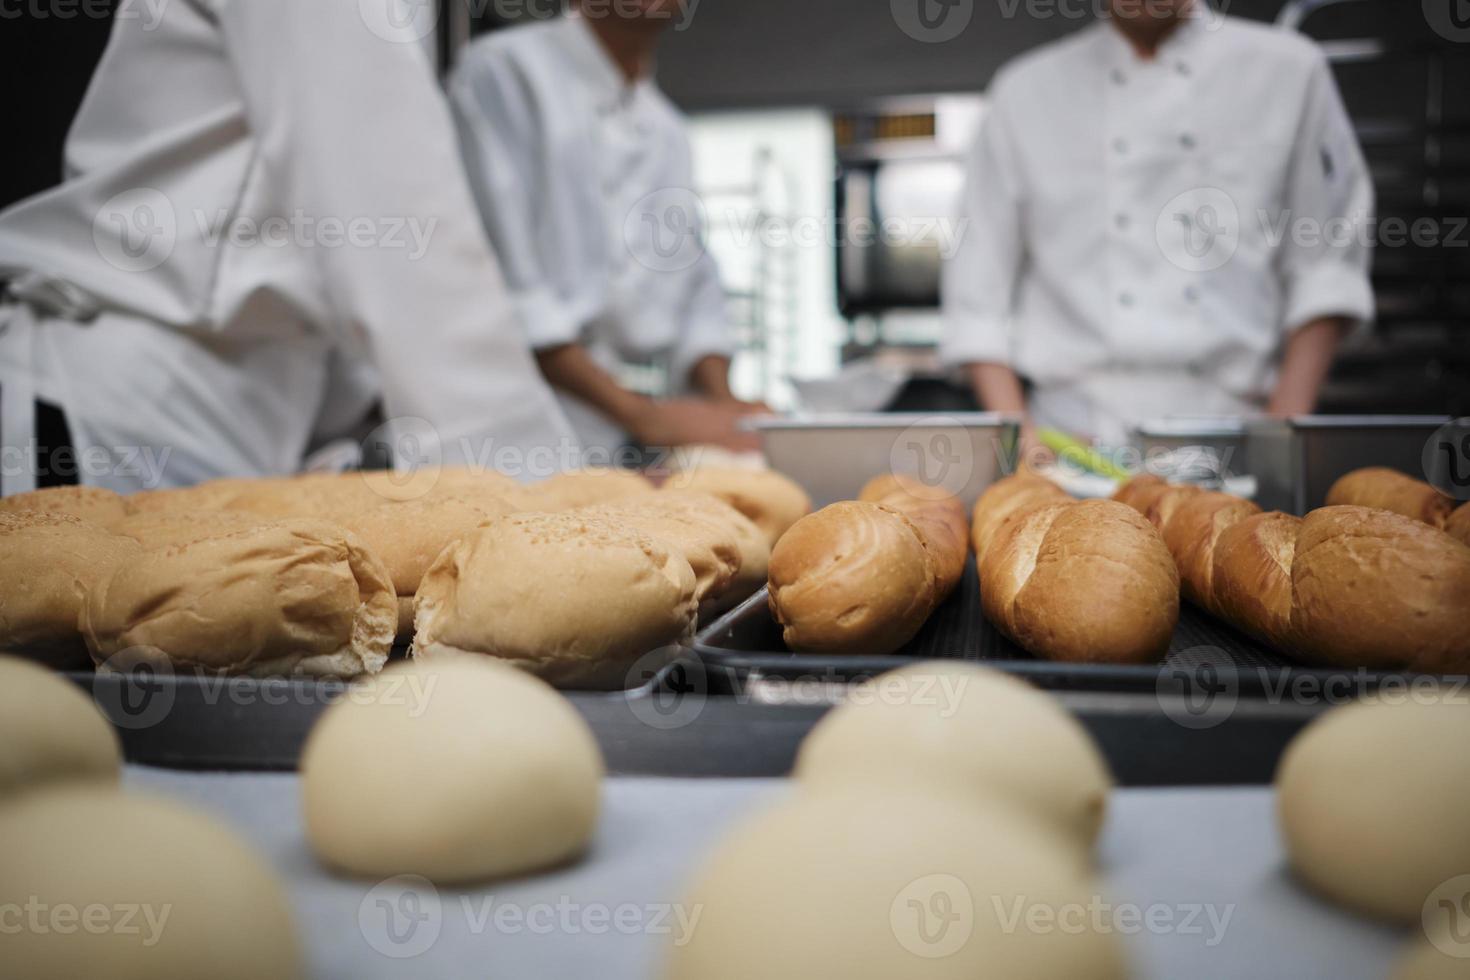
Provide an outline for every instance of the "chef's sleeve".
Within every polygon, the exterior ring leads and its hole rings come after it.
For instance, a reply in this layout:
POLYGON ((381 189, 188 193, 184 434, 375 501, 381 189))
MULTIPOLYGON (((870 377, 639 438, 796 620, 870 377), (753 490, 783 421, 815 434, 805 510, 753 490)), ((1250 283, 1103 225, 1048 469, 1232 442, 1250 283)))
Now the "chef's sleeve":
POLYGON ((333 246, 324 238, 312 253, 340 342, 365 351, 380 373, 386 414, 404 429, 424 430, 417 418, 431 426, 446 462, 493 459, 508 467, 517 451, 528 467, 539 468, 549 446, 574 447, 570 429, 537 369, 479 221, 461 165, 450 115, 411 17, 386 2, 359 4, 358 0, 220 0, 217 8, 225 50, 234 66, 264 177, 278 184, 297 211, 317 221, 347 226, 346 242, 333 246))
POLYGON ((676 390, 687 387, 691 370, 702 359, 710 356, 733 357, 734 345, 727 314, 725 293, 716 260, 706 252, 693 266, 682 274, 686 276, 688 289, 682 324, 671 360, 670 369, 676 390))
POLYGON ((1319 57, 1313 68, 1293 154, 1284 206, 1290 232, 1283 238, 1278 259, 1286 301, 1282 329, 1289 332, 1323 317, 1344 317, 1361 326, 1372 320, 1375 308, 1370 276, 1371 251, 1369 241, 1375 196, 1368 169, 1325 57, 1319 57))
POLYGON ((558 225, 538 214, 538 206, 550 191, 550 163, 538 150, 537 108, 510 58, 477 56, 473 51, 454 70, 446 87, 468 176, 484 227, 497 251, 514 304, 534 349, 570 344, 579 338, 584 321, 585 297, 574 296, 576 280, 562 282, 548 264, 548 256, 572 256, 578 252, 577 242, 558 241, 558 225))
POLYGON ((968 161, 959 209, 958 246, 944 264, 941 277, 942 311, 941 359, 948 364, 987 362, 1010 363, 1011 355, 1010 327, 1017 284, 1023 261, 1020 209, 1021 184, 1011 127, 1002 98, 998 97, 983 122, 968 161))

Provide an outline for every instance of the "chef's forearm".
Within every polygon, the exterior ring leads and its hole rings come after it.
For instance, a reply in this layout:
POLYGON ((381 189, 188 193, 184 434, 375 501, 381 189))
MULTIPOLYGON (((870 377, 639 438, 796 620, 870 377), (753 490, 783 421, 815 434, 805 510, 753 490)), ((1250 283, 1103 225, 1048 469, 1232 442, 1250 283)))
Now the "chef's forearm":
POLYGON ((1347 328, 1347 321, 1341 318, 1329 317, 1311 321, 1293 332, 1286 344, 1277 386, 1268 406, 1268 413, 1275 417, 1309 414, 1315 410, 1321 388, 1330 370, 1338 346, 1347 328))
POLYGON ((1019 377, 1009 365, 992 362, 970 363, 967 368, 977 397, 985 410, 993 412, 1019 414, 1025 412, 1025 397, 1019 377))
POLYGON ((695 389, 710 399, 727 401, 735 399, 729 384, 731 361, 729 357, 721 355, 709 355, 699 359, 689 371, 689 380, 695 389))
POLYGON ((582 345, 573 343, 536 350, 536 358, 542 374, 553 387, 566 392, 589 404, 626 431, 635 432, 651 404, 649 399, 622 386, 616 378, 595 361, 582 345))

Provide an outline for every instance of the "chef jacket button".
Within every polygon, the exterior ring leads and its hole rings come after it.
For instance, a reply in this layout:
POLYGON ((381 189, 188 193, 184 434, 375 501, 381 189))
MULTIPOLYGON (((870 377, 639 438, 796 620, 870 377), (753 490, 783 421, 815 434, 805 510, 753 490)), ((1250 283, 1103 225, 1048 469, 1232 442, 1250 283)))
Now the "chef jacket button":
POLYGON ((1176 63, 1175 69, 1177 74, 1184 77, 1188 77, 1192 74, 1192 70, 1188 64, 1183 61, 1176 63))
POLYGON ((1126 76, 1121 69, 1114 68, 1111 73, 1111 79, 1114 84, 1121 86, 1125 84, 1127 80, 1126 76))
POLYGON ((1131 223, 1130 218, 1127 214, 1119 213, 1115 218, 1115 223, 1118 230, 1122 231, 1127 229, 1131 223))
POLYGON ((1126 154, 1128 151, 1128 142, 1122 138, 1114 139, 1113 146, 1116 153, 1121 154, 1126 154))
POLYGON ((1192 363, 1187 366, 1187 373, 1194 377, 1202 377, 1206 371, 1202 365, 1196 363, 1192 363))
POLYGON ((1184 293, 1184 297, 1187 302, 1191 304, 1197 303, 1199 299, 1199 295, 1197 290, 1193 286, 1185 288, 1184 293))
POLYGON ((1191 150, 1195 148, 1198 143, 1192 134, 1186 133, 1180 136, 1180 143, 1183 148, 1187 150, 1191 150))
POLYGON ((1135 298, 1131 292, 1123 292, 1118 297, 1120 305, 1126 308, 1132 308, 1135 302, 1135 298))

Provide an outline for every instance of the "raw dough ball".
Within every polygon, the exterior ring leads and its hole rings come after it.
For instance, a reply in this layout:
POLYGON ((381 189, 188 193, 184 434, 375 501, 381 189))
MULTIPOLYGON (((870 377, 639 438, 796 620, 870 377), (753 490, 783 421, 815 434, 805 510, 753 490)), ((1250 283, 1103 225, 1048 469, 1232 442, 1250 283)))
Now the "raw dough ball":
POLYGON ((583 718, 545 683, 510 666, 484 657, 450 656, 436 661, 393 667, 327 711, 311 733, 301 759, 302 786, 309 840, 322 861, 349 873, 372 878, 414 873, 438 882, 464 882, 538 870, 570 859, 585 850, 597 822, 603 762, 596 741, 583 718))
POLYGON ((932 662, 892 671, 855 690, 849 702, 826 715, 801 745, 795 774, 807 786, 919 787, 988 803, 996 801, 1022 808, 1027 818, 1043 822, 1086 850, 1092 847, 1102 824, 1112 780, 1106 762, 1084 728, 1053 697, 1001 672, 969 664, 932 662))
POLYGON ((0 975, 38 980, 104 977, 113 980, 252 980, 260 977, 287 978, 303 976, 300 950, 286 893, 268 867, 230 831, 210 818, 166 800, 122 794, 112 789, 72 786, 31 793, 0 807, 0 908, 20 909, 24 927, 3 937, 0 975))
POLYGON ((1365 702, 1336 710, 1313 723, 1288 747, 1277 774, 1279 816, 1291 864, 1302 879, 1331 900, 1363 913, 1400 923, 1416 922, 1430 893, 1452 878, 1470 873, 1470 709, 1462 703, 1410 699, 1407 694, 1398 699, 1365 702))
POLYGON ((117 734, 92 701, 73 684, 41 666, 16 658, 0 655, 0 799, 35 786, 69 780, 86 780, 115 785, 119 776, 121 754, 117 734))
POLYGON ((868 789, 802 794, 747 823, 723 842, 686 897, 682 907, 701 914, 685 944, 673 943, 666 980, 807 980, 817 977, 869 980, 994 977, 1009 980, 1109 980, 1126 975, 1116 935, 1093 930, 1087 910, 1098 894, 1051 835, 1035 830, 1011 811, 963 804, 953 799, 886 793, 868 789), (1036 909, 1052 916, 1049 929, 1030 926, 1036 909))

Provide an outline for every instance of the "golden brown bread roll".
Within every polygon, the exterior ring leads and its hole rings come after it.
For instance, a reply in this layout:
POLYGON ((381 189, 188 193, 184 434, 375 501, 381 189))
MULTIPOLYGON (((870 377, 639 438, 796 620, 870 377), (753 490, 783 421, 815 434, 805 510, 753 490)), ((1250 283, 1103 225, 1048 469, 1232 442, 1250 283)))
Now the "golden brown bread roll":
POLYGON ((1456 673, 1470 670, 1470 634, 1464 619, 1470 607, 1470 547, 1419 521, 1380 509, 1339 506, 1315 510, 1304 519, 1295 547, 1292 575, 1294 603, 1293 622, 1297 653, 1314 661, 1339 666, 1409 668, 1434 673, 1456 673))
POLYGON ((897 474, 885 474, 869 482, 860 493, 858 500, 882 504, 905 514, 919 533, 921 539, 934 558, 938 578, 937 593, 940 603, 949 597, 962 578, 970 547, 970 529, 963 503, 942 488, 932 487, 916 478, 897 474))
POLYGON ((787 477, 770 470, 751 470, 704 467, 675 474, 663 485, 666 490, 706 493, 724 500, 747 517, 760 528, 773 548, 785 532, 798 521, 811 512, 811 500, 803 489, 787 477))
POLYGON ((1055 484, 1028 471, 1024 471, 996 482, 981 495, 973 511, 971 538, 977 561, 982 561, 993 539, 1008 520, 1023 513, 1053 504, 1071 501, 1071 497, 1055 484))
POLYGON ((1297 647, 1292 630, 1293 601, 1292 576, 1296 544, 1302 522, 1300 518, 1278 512, 1249 516, 1221 532, 1214 548, 1212 580, 1213 596, 1211 610, 1237 627, 1279 650, 1290 651, 1297 647))
POLYGON ((1250 501, 1224 493, 1201 492, 1183 494, 1172 498, 1176 505, 1167 521, 1159 530, 1176 563, 1180 576, 1183 597, 1204 609, 1215 613, 1213 580, 1214 568, 1214 553, 1219 536, 1226 529, 1247 518, 1261 513, 1261 508, 1250 501))
POLYGON ((166 662, 174 668, 233 675, 268 676, 293 673, 347 677, 379 671, 388 658, 398 614, 388 569, 345 529, 321 520, 291 520, 267 523, 135 553, 116 565, 110 575, 88 591, 79 622, 93 659, 100 664, 121 651, 130 650, 138 658, 166 662))
POLYGON ((1461 506, 1451 514, 1446 523, 1444 530, 1453 537, 1465 544, 1470 546, 1470 503, 1461 506))
POLYGON ((38 660, 60 669, 89 667, 91 662, 77 623, 86 592, 111 574, 116 566, 138 551, 137 543, 79 519, 60 513, 15 512, 0 512, 0 603, 0 651, 38 660))
POLYGON ((1113 501, 1095 500, 1055 504, 1023 513, 1006 523, 988 548, 980 566, 982 606, 990 622, 1030 653, 1047 659, 1077 662, 1144 663, 1159 659, 1167 652, 1178 617, 1179 583, 1176 566, 1159 533, 1131 508, 1113 501))
POLYGON ((770 566, 769 598, 772 614, 784 629, 784 640, 792 650, 821 653, 862 653, 884 655, 895 652, 915 636, 938 603, 935 560, 914 525, 903 513, 883 505, 864 502, 839 502, 797 521, 773 549, 770 566))
POLYGON ((1171 486, 1165 479, 1153 474, 1143 473, 1123 483, 1115 493, 1111 499, 1131 507, 1142 514, 1146 514, 1156 498, 1171 486))
POLYGON ((741 555, 740 545, 732 527, 665 502, 663 495, 649 494, 614 503, 579 509, 576 514, 632 528, 673 546, 688 562, 695 576, 695 598, 700 603, 722 594, 731 584, 739 570, 741 555))
POLYGON ((149 509, 130 516, 114 527, 114 533, 135 540, 146 550, 174 547, 240 531, 270 523, 269 519, 245 512, 218 510, 177 510, 149 509))
POLYGON ((208 481, 190 487, 159 489, 132 494, 125 498, 131 513, 139 515, 158 512, 223 510, 229 502, 261 481, 241 478, 227 478, 208 481))
POLYGON ((656 496, 661 507, 712 521, 728 529, 735 539, 739 553, 739 567, 724 591, 707 599, 701 605, 700 622, 707 622, 720 613, 740 603, 765 585, 768 577, 771 549, 768 539, 751 520, 723 500, 708 494, 665 489, 656 496))
POLYGON ((109 490, 84 485, 50 488, 14 495, 0 499, 0 513, 17 513, 24 512, 58 514, 74 517, 102 528, 111 528, 124 519, 130 512, 126 499, 109 490))
POLYGON ((445 550, 424 577, 416 598, 414 656, 495 655, 562 688, 620 689, 626 685, 630 669, 645 653, 692 636, 696 613, 694 572, 672 546, 639 531, 574 513, 556 514, 528 513, 493 520, 445 550))
POLYGON ((587 507, 651 493, 655 487, 645 476, 632 470, 590 467, 585 469, 565 472, 522 489, 523 498, 517 500, 523 509, 547 512, 558 512, 587 507))
POLYGON ((1388 468, 1374 467, 1353 471, 1338 479, 1329 490, 1326 500, 1327 506, 1346 505, 1384 509, 1422 522, 1442 529, 1455 507, 1455 502, 1429 484, 1388 468))

